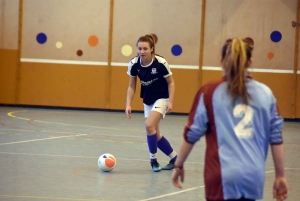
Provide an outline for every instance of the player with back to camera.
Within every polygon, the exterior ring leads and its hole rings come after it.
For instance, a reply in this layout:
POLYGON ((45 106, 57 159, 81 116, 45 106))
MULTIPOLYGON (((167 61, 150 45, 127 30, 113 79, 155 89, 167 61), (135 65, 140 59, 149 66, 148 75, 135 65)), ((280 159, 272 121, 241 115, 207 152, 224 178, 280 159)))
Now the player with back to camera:
POLYGON ((171 71, 166 60, 162 57, 155 54, 155 45, 157 41, 157 37, 154 33, 139 37, 139 38, 136 44, 138 51, 138 55, 129 62, 127 74, 130 76, 128 89, 127 91, 126 114, 129 119, 131 118, 131 105, 136 89, 137 77, 139 77, 141 84, 140 96, 143 100, 144 105, 145 127, 147 135, 147 141, 150 154, 150 163, 153 170, 155 172, 162 170, 170 170, 174 168, 174 164, 177 157, 177 153, 173 149, 169 142, 160 132, 160 120, 164 118, 166 114, 170 113, 172 110, 174 97, 175 87, 171 71), (160 165, 157 161, 157 147, 165 154, 170 157, 170 161, 166 166, 162 167, 160 165))
POLYGON ((283 119, 278 113, 276 102, 271 90, 265 85, 252 79, 251 75, 247 71, 252 61, 252 52, 253 46, 249 45, 244 39, 238 38, 226 40, 222 50, 221 62, 223 67, 224 75, 223 80, 210 82, 201 87, 195 97, 189 116, 187 125, 185 126, 184 135, 175 165, 172 177, 172 182, 175 187, 182 188, 178 180, 184 181, 184 170, 183 166, 194 145, 201 137, 205 136, 206 140, 206 147, 204 173, 205 191, 207 201, 252 201, 263 198, 263 194, 265 177, 265 162, 267 157, 269 144, 271 147, 275 170, 275 179, 273 189, 273 196, 278 201, 282 201, 288 196, 289 192, 285 175, 284 164, 284 155, 282 133, 283 119))

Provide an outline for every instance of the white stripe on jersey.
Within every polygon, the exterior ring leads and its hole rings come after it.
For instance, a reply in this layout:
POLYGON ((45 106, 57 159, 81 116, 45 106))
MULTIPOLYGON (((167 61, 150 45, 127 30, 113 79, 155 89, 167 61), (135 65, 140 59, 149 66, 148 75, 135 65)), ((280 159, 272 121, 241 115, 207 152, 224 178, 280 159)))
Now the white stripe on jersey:
POLYGON ((155 54, 155 58, 159 61, 158 62, 164 65, 169 73, 169 74, 164 76, 165 78, 170 76, 171 74, 172 76, 172 73, 169 66, 167 62, 163 57, 156 55, 155 54))
POLYGON ((128 64, 128 69, 127 74, 131 76, 132 76, 130 73, 132 67, 136 62, 137 64, 138 58, 138 56, 134 57, 128 64))

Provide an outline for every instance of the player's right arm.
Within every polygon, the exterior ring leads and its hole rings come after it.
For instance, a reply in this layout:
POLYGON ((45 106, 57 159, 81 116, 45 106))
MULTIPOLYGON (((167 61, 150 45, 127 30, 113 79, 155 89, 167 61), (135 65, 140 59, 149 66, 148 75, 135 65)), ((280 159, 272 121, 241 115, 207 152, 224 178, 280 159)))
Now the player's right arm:
POLYGON ((127 116, 128 119, 132 118, 131 117, 131 103, 133 99, 135 93, 136 87, 137 76, 138 72, 135 64, 138 62, 138 57, 134 57, 129 63, 128 65, 128 69, 127 74, 130 76, 128 89, 127 92, 126 108, 125 112, 127 116))
POLYGON ((135 77, 130 76, 129 84, 127 92, 127 93, 126 110, 126 112, 125 110, 128 119, 132 118, 131 117, 131 103, 133 99, 135 93, 136 87, 136 82, 137 78, 135 77))

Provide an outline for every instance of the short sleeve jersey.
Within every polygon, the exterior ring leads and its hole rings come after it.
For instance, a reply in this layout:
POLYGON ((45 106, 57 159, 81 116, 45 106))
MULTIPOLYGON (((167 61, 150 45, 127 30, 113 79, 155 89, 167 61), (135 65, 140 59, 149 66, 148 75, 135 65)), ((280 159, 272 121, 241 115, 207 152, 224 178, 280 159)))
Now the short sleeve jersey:
POLYGON ((249 80, 246 85, 251 98, 248 105, 244 105, 239 97, 233 104, 231 95, 227 91, 228 84, 225 79, 208 83, 202 86, 195 97, 193 105, 189 115, 189 121, 185 128, 184 139, 190 143, 196 143, 204 134, 206 138, 206 149, 204 177, 206 189, 206 198, 210 200, 216 200, 237 199, 243 196, 250 199, 262 199, 265 175, 265 161, 267 157, 269 144, 279 144, 283 143, 281 134, 283 123, 283 119, 278 113, 276 105, 276 100, 271 91, 267 86, 254 80, 248 75, 249 80))
POLYGON ((166 78, 172 74, 167 62, 164 58, 156 54, 155 57, 152 61, 148 66, 142 66, 140 57, 135 57, 129 62, 127 74, 133 77, 138 76, 140 80, 141 86, 140 96, 143 100, 143 103, 147 105, 152 105, 157 100, 163 98, 169 98, 168 85, 166 78))

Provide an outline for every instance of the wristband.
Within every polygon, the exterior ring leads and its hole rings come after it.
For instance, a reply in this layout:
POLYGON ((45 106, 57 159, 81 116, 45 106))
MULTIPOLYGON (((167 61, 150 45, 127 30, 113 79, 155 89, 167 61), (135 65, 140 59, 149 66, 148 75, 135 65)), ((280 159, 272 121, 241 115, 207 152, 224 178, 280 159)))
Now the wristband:
POLYGON ((181 166, 179 166, 175 165, 174 167, 175 169, 179 169, 182 170, 183 169, 183 165, 181 166))

